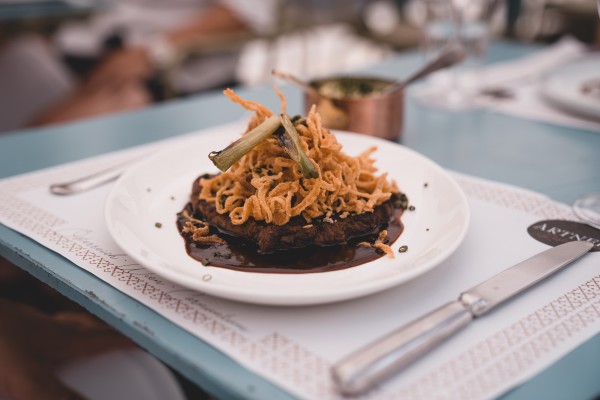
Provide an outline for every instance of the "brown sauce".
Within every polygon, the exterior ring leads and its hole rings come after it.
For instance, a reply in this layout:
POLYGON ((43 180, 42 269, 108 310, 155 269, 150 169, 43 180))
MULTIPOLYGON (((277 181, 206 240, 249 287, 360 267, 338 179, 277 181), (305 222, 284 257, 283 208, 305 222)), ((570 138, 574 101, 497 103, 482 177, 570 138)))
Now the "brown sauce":
MULTIPOLYGON (((204 220, 203 216, 194 209, 190 202, 185 207, 178 215, 177 223, 178 229, 185 241, 185 247, 187 252, 191 257, 205 265, 249 272, 294 274, 324 272, 345 269, 366 263, 378 259, 386 254, 373 247, 359 246, 359 242, 368 242, 373 243, 377 238, 377 234, 373 234, 354 238, 344 245, 327 246, 314 246, 297 249, 283 250, 267 254, 260 254, 253 243, 224 234, 211 226, 211 232, 225 240, 226 244, 204 244, 193 241, 190 234, 181 232, 187 219, 182 214, 185 210, 196 219, 204 220)), ((396 209, 387 227, 388 234, 386 244, 394 243, 403 231, 403 226, 400 220, 402 209, 396 209)))

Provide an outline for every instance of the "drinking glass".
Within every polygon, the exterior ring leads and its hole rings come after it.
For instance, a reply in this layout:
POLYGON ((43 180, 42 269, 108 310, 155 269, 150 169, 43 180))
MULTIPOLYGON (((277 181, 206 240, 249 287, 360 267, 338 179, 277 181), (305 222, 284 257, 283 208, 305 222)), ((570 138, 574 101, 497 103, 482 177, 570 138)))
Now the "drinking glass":
POLYGON ((416 94, 417 98, 427 104, 449 109, 461 109, 470 108, 473 104, 472 100, 477 88, 477 74, 484 61, 490 35, 492 23, 497 22, 502 0, 416 0, 422 17, 420 22, 422 34, 422 45, 426 58, 430 59, 434 57, 444 48, 451 45, 463 47, 468 55, 463 62, 452 68, 432 75, 416 94))
POLYGON ((596 228, 600 229, 600 192, 594 192, 578 197, 573 204, 573 210, 576 216, 587 224, 596 228))
MULTIPOLYGON (((600 229, 600 192, 594 192, 578 197, 573 204, 573 210, 577 217, 589 225, 594 227, 600 229)), ((598 13, 600 17, 600 0, 598 0, 597 5, 598 13)))

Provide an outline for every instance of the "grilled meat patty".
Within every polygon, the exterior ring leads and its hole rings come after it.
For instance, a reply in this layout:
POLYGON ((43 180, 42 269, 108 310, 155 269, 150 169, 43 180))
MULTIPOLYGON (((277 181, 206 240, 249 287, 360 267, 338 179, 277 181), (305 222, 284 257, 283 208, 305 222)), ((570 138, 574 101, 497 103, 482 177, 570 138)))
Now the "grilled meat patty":
POLYGON ((200 213, 209 225, 213 226, 226 235, 238 237, 256 244, 260 253, 269 253, 280 250, 306 247, 312 245, 327 246, 347 243, 350 239, 377 233, 386 227, 394 212, 392 201, 388 201, 375 208, 373 212, 368 212, 357 215, 352 214, 343 219, 334 216, 330 219, 320 220, 314 220, 309 224, 300 216, 292 218, 287 224, 279 226, 250 218, 244 224, 238 225, 233 224, 227 214, 218 214, 214 204, 199 199, 199 180, 196 180, 192 189, 191 202, 195 211, 200 213))

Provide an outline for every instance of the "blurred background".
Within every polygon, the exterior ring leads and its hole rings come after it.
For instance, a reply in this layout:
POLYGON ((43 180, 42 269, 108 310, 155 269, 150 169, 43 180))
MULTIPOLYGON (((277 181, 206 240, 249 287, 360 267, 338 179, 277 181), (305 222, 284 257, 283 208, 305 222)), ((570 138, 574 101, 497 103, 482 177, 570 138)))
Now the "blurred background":
MULTIPOLYGON (((128 111, 175 99, 238 85, 260 85, 272 81, 270 70, 277 67, 306 79, 362 68, 380 62, 395 53, 418 48, 424 19, 424 0, 250 0, 246 1, 158 0, 0 0, 0 134, 29 127, 60 123, 128 111)), ((551 43, 567 34, 587 44, 598 45, 600 38, 596 0, 506 0, 499 2, 500 13, 490 28, 495 39, 551 43)))

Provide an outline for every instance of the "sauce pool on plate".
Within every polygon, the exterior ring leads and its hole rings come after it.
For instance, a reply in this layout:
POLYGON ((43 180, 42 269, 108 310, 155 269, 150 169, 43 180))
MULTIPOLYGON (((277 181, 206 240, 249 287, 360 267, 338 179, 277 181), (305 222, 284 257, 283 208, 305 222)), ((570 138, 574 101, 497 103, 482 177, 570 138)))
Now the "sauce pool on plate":
MULTIPOLYGON (((347 244, 330 246, 313 246, 295 249, 282 250, 264 254, 258 252, 255 244, 223 233, 212 227, 212 233, 223 239, 225 243, 198 243, 193 240, 191 234, 183 232, 184 225, 188 220, 185 214, 192 215, 195 219, 203 220, 203 216, 193 208, 192 204, 188 203, 184 209, 178 214, 177 225, 180 233, 185 241, 185 247, 188 255, 206 266, 218 267, 247 272, 292 274, 325 272, 345 269, 373 261, 386 254, 377 248, 358 245, 362 242, 374 242, 378 236, 378 232, 369 233, 363 236, 352 238, 347 244)), ((394 243, 404 230, 400 219, 403 209, 396 209, 387 227, 387 237, 384 243, 388 245, 394 243)))

